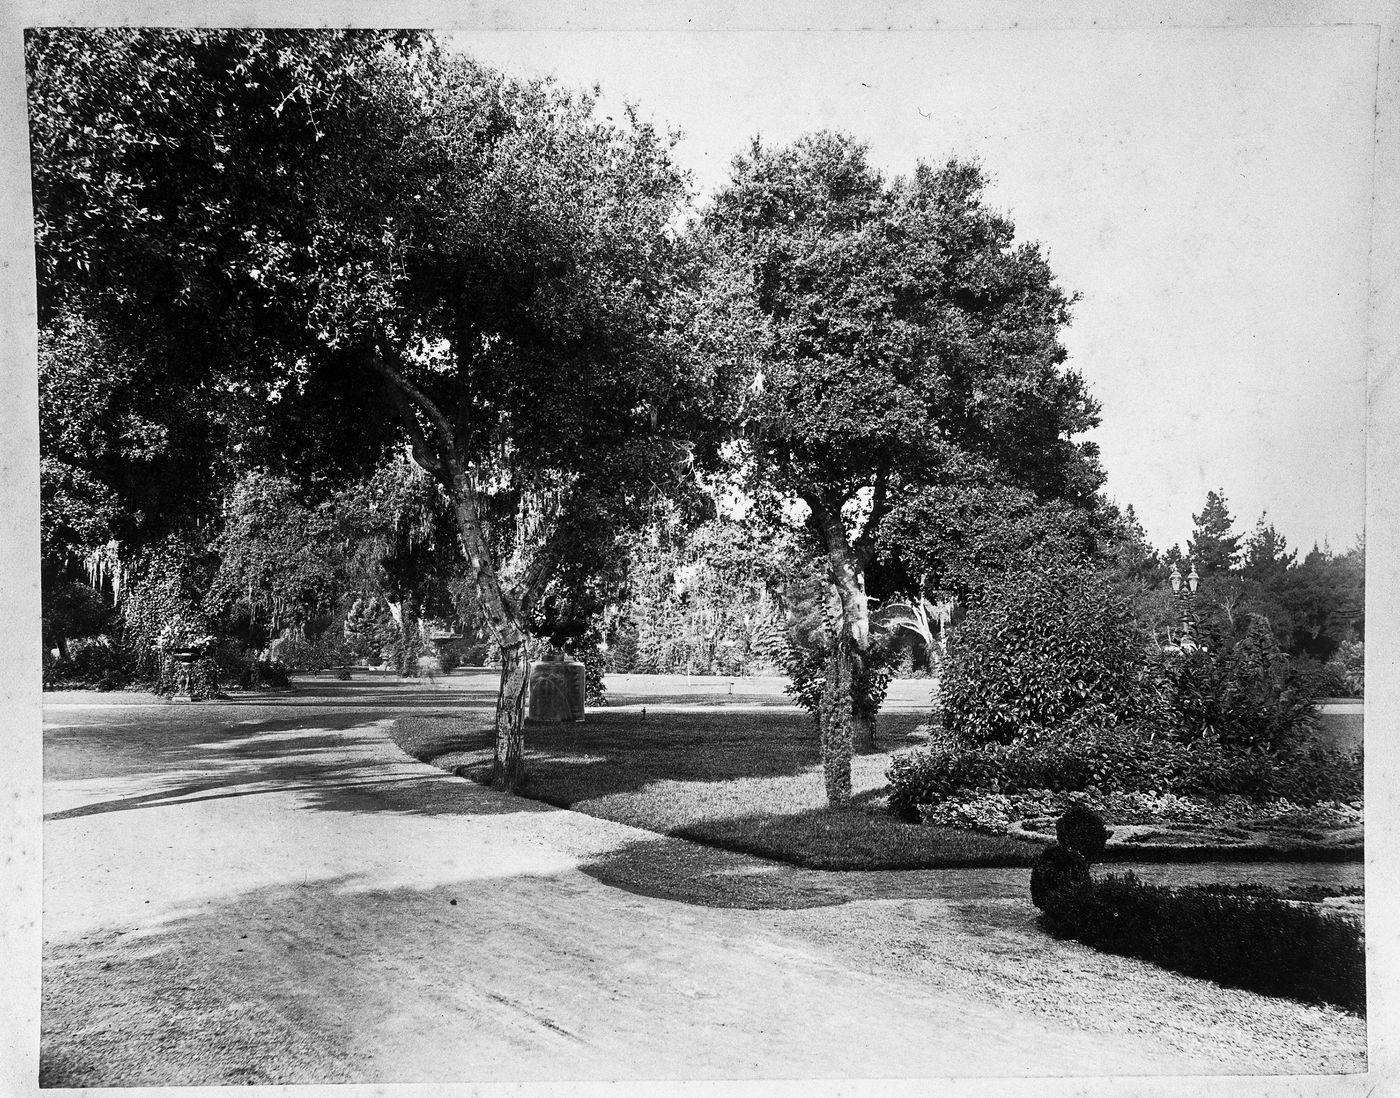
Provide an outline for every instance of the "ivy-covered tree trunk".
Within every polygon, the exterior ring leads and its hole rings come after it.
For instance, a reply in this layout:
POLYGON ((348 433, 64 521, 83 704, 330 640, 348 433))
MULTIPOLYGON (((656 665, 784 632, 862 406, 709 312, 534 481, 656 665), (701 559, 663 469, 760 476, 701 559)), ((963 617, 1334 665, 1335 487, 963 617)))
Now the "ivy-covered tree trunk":
POLYGON ((820 742, 825 786, 829 805, 846 806, 851 800, 851 762, 853 749, 851 719, 852 650, 849 638, 843 634, 837 640, 828 659, 825 681, 818 716, 820 742))
POLYGON ((870 636, 869 607, 860 559, 847 534, 838 503, 821 503, 811 504, 813 517, 827 555, 829 578, 840 600, 841 608, 840 638, 834 650, 835 658, 840 661, 844 692, 849 704, 847 719, 853 751, 866 752, 875 750, 876 715, 861 703, 859 685, 865 665, 870 636))

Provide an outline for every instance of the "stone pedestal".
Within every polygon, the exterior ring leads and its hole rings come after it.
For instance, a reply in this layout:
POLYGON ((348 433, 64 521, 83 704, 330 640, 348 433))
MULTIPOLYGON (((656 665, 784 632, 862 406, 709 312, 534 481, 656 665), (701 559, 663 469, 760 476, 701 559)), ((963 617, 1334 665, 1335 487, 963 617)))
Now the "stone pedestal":
POLYGON ((542 723, 580 722, 585 719, 585 669, 583 664, 560 653, 550 653, 531 666, 527 696, 528 718, 531 722, 542 723))

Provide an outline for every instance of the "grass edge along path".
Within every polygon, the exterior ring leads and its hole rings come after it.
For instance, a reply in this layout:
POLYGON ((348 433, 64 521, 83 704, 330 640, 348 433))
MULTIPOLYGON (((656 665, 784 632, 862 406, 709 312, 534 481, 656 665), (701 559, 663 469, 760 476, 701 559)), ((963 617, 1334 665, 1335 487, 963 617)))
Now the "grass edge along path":
MULTIPOLYGON (((1044 844, 1015 836, 903 822, 884 812, 885 773, 892 755, 911 746, 906 737, 924 717, 918 712, 888 712, 880 717, 879 751, 853 759, 853 803, 848 809, 827 807, 813 722, 805 713, 787 706, 729 707, 721 704, 641 713, 635 707, 593 710, 581 724, 530 725, 527 740, 527 780, 519 796, 665 835, 809 869, 842 870, 973 868, 1029 866, 1044 844)), ((489 771, 493 750, 492 731, 481 719, 407 716, 395 721, 391 735, 404 753, 457 775, 481 782, 489 771)), ((1362 847, 1122 844, 1109 847, 1104 862, 1329 862, 1361 860, 1362 847)))
MULTIPOLYGON (((652 713, 643 720, 633 711, 591 711, 585 724, 529 726, 526 785, 518 793, 530 799, 661 834, 806 868, 833 870, 1028 867, 1041 846, 1015 837, 906 823, 884 812, 884 776, 891 753, 909 747, 906 737, 923 715, 915 713, 882 715, 879 739, 883 750, 853 759, 853 805, 840 810, 827 807, 815 734, 807 713, 772 706, 757 711, 710 708, 652 713)), ((396 720, 391 734, 401 750, 415 758, 467 778, 484 779, 492 754, 491 730, 453 718, 407 716, 396 720)))

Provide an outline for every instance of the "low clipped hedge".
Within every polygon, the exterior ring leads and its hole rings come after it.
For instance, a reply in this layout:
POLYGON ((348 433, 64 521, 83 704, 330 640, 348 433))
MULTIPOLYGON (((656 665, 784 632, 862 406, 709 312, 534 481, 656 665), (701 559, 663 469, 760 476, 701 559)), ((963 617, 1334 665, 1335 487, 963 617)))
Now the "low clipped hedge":
POLYGON ((1221 984, 1312 1003, 1326 1003, 1364 1016, 1366 1009, 1364 934, 1359 923, 1343 916, 1322 912, 1314 906, 1289 902, 1272 893, 1254 895, 1145 885, 1130 874, 1097 880, 1087 887, 1058 889, 1047 894, 1041 923, 1054 935, 1075 940, 1108 952, 1143 959, 1189 976, 1209 979, 1221 984))
POLYGON ((1273 753, 1200 741, 1189 743, 1148 733, 1136 725, 1103 729, 1083 729, 1034 741, 964 747, 944 742, 894 755, 887 772, 890 811, 902 819, 918 822, 920 805, 935 805, 960 792, 1163 792, 1206 797, 1236 795, 1256 800, 1283 799, 1299 805, 1355 800, 1362 796, 1363 776, 1361 752, 1347 754, 1313 744, 1273 753))

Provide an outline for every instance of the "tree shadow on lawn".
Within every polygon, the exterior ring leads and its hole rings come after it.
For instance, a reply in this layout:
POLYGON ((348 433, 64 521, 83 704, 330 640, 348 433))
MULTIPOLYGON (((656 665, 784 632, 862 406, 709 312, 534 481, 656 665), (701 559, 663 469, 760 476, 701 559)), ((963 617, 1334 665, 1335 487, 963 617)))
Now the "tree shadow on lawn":
POLYGON ((462 779, 434 777, 370 781, 362 783, 347 782, 311 787, 305 807, 319 811, 427 816, 476 816, 550 812, 554 810, 546 804, 494 791, 462 779))
POLYGON ((704 907, 793 910, 863 901, 934 899, 957 904, 1000 902, 1024 898, 1028 907, 1028 872, 1022 863, 1009 859, 998 866, 932 867, 924 864, 907 867, 841 869, 787 864, 729 848, 658 837, 611 850, 580 867, 581 871, 602 883, 636 894, 704 907))
MULTIPOLYGON (((805 713, 734 713, 708 709, 697 713, 669 711, 643 719, 632 713, 592 714, 584 724, 530 726, 526 738, 526 779, 518 791, 521 797, 708 846, 820 870, 878 870, 1029 865, 1040 846, 1021 839, 903 823, 883 812, 885 752, 854 759, 856 794, 850 809, 827 808, 815 729, 805 713)), ((407 754, 478 782, 488 781, 494 752, 489 728, 447 732, 435 720, 409 717, 395 723, 393 738, 407 754)), ((900 732, 919 723, 919 713, 885 718, 882 742, 906 743, 900 732)))
MULTIPOLYGON (((757 712, 708 707, 696 710, 649 713, 589 711, 587 721, 574 724, 529 724, 525 734, 527 783, 522 793, 566 807, 580 800, 639 791, 658 782, 720 783, 815 774, 820 785, 820 748, 811 716, 793 709, 757 712)), ((418 760, 432 763, 445 756, 467 753, 476 757, 457 761, 475 776, 480 768, 489 766, 494 750, 493 732, 487 725, 444 727, 440 719, 411 716, 397 721, 392 736, 401 749, 418 760)), ((882 716, 876 748, 882 752, 908 747, 907 734, 923 719, 918 713, 882 716)))

